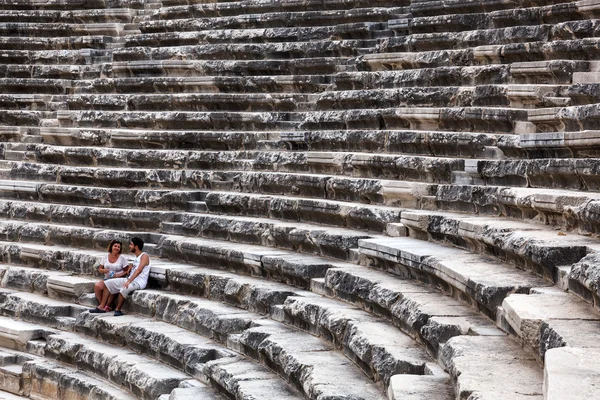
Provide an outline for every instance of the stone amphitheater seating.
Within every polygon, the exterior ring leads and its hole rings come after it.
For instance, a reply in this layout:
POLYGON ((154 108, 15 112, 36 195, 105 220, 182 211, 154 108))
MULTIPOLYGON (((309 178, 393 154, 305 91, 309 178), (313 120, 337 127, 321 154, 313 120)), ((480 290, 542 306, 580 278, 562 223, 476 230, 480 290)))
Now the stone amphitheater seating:
POLYGON ((0 399, 140 399, 489 400, 574 400, 600 397, 600 375, 594 365, 600 354, 600 193, 600 111, 599 1, 411 0, 250 0, 206 2, 195 0, 0 0, 0 399), (148 289, 132 294, 121 317, 92 314, 97 266, 111 238, 127 241, 134 235, 143 238, 153 261, 148 289))

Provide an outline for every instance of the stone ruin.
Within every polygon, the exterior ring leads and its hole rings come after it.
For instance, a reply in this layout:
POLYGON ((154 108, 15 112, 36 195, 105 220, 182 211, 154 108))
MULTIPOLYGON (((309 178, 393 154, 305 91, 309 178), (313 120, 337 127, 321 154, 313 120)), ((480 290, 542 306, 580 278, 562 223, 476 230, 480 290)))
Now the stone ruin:
POLYGON ((210 2, 199 0, 0 0, 0 257, 0 399, 116 399, 516 400, 571 400, 600 398, 600 242, 600 0, 249 0, 210 2), (153 260, 149 290, 137 291, 128 302, 125 317, 90 314, 98 262, 111 238, 127 241, 134 235, 142 237, 153 260))

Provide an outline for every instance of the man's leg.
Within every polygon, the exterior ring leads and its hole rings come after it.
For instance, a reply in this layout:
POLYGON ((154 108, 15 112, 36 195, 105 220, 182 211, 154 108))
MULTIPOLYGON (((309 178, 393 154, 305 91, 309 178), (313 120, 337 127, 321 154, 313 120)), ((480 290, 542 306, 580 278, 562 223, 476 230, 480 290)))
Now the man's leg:
POLYGON ((119 316, 123 315, 121 309, 125 301, 131 293, 132 293, 136 290, 139 290, 139 286, 136 282, 132 282, 127 288, 121 288, 119 295, 116 309, 114 314, 115 316, 119 316))
POLYGON ((126 299, 127 298, 123 297, 123 294, 119 293, 119 295, 117 305, 115 311, 121 311, 121 309, 126 299))

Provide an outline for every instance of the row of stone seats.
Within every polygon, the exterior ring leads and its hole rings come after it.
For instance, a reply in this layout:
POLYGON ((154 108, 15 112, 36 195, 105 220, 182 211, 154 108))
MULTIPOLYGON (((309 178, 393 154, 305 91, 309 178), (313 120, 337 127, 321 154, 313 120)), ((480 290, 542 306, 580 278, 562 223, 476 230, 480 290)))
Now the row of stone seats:
MULTIPOLYGON (((492 85, 418 88, 412 87, 385 89, 326 91, 321 94, 307 94, 293 93, 275 79, 256 79, 249 82, 265 83, 268 88, 242 85, 240 92, 214 93, 216 86, 225 86, 226 80, 218 81, 176 78, 161 83, 155 78, 100 80, 91 87, 80 85, 72 86, 71 81, 63 79, 8 78, 0 80, 0 86, 8 92, 17 90, 18 94, 4 94, 1 99, 3 107, 9 109, 18 103, 18 109, 76 110, 171 111, 277 111, 282 112, 357 109, 404 107, 434 107, 511 106, 517 108, 537 108, 545 105, 568 104, 587 104, 596 100, 595 90, 598 84, 579 84, 575 86, 550 86, 538 87, 530 85, 492 85), (102 94, 70 94, 66 96, 23 96, 23 92, 56 94, 74 91, 95 92, 97 88, 102 94), (265 92, 267 88, 283 89, 284 93, 252 93, 265 92), (174 90, 191 93, 166 94, 174 90), (198 93, 198 89, 208 89, 208 93, 198 93), (110 93, 111 89, 120 93, 110 93)), ((565 122, 567 118, 553 117, 548 108, 529 111, 530 125, 566 125, 580 122, 565 122)), ((290 84, 293 89, 305 87, 306 91, 325 85, 308 76, 306 83, 301 80, 281 80, 283 84, 290 84)), ((594 123, 584 121, 584 128, 594 123)), ((58 70, 51 74, 61 74, 58 70)), ((87 69, 84 73, 93 73, 87 69)), ((81 71, 71 71, 76 74, 81 71)))
MULTIPOLYGON (((70 398, 74 399, 103 398, 113 400, 121 399, 128 400, 136 399, 131 394, 90 374, 56 361, 47 359, 38 355, 11 350, 4 345, 0 350, 0 358, 2 362, 0 373, 2 380, 0 397, 4 400, 47 398, 70 398)), ((39 327, 14 321, 10 321, 12 333, 23 337, 34 336, 35 329, 39 327)), ((7 329, 7 322, 3 320, 3 329, 7 329)))
MULTIPOLYGON (((370 7, 389 7, 389 2, 385 0, 368 1, 364 0, 308 0, 303 2, 295 1, 289 1, 283 2, 275 1, 253 0, 227 1, 208 3, 199 1, 177 0, 166 0, 161 2, 162 7, 149 15, 147 20, 164 20, 241 15, 246 14, 261 14, 277 12, 319 11, 328 10, 345 10, 351 14, 353 9, 361 10, 370 7)), ((406 1, 395 2, 395 7, 409 5, 406 1)))
MULTIPOLYGON (((246 354, 249 350, 246 346, 253 348, 265 339, 265 333, 273 344, 278 343, 286 349, 289 345, 284 344, 291 340, 303 342, 307 348, 303 349, 288 348, 288 354, 311 352, 318 349, 321 357, 328 356, 334 360, 336 356, 314 340, 300 339, 298 332, 290 329, 280 327, 273 321, 262 320, 238 309, 215 304, 188 297, 159 292, 145 291, 137 294, 132 300, 134 309, 174 324, 229 343, 234 340, 240 343, 239 351, 246 354), (194 322, 189 321, 189 314, 193 309, 196 316, 194 322), (253 342, 258 339, 258 343, 253 342)), ((356 330, 352 337, 338 338, 349 346, 347 350, 353 352, 361 351, 356 356, 365 359, 364 367, 372 374, 376 373, 379 379, 389 380, 390 374, 401 372, 422 374, 424 370, 422 365, 414 358, 425 357, 423 362, 428 362, 424 353, 416 348, 408 350, 415 345, 396 337, 393 344, 381 342, 375 346, 384 346, 386 353, 378 356, 371 361, 367 358, 370 351, 353 347, 352 343, 358 339, 354 335, 359 335, 362 339, 363 346, 374 340, 380 340, 389 335, 393 335, 392 331, 383 324, 365 316, 359 318, 360 312, 353 310, 350 315, 355 315, 346 323, 354 325, 356 330), (389 357, 399 357, 393 362, 389 357)), ((88 314, 80 314, 78 319, 75 323, 75 329, 87 332, 112 342, 124 343, 137 350, 147 351, 148 347, 152 352, 157 345, 163 346, 160 352, 169 352, 162 357, 181 367, 181 357, 173 353, 172 346, 162 340, 158 340, 155 336, 165 335, 164 330, 172 334, 177 330, 154 323, 150 326, 148 323, 138 324, 135 317, 128 317, 120 320, 119 324, 115 326, 107 320, 97 320, 88 314)), ((25 296, 25 300, 19 300, 25 295, 9 295, 2 309, 7 312, 7 303, 11 303, 10 309, 20 308, 12 303, 25 301, 38 304, 37 306, 30 304, 20 316, 25 319, 34 320, 42 318, 37 314, 44 307, 60 307, 56 302, 48 304, 32 295, 25 296)), ((87 269, 92 270, 99 256, 90 257, 89 251, 79 251, 74 254, 80 262, 87 261, 87 269)), ((44 251, 44 246, 33 246, 41 252, 38 256, 40 260, 48 260, 47 256, 57 251, 51 247, 44 251)), ((169 274, 168 270, 178 266, 166 264, 163 268, 159 262, 156 270, 152 269, 155 275, 157 270, 162 272, 163 280, 169 274)), ((330 389, 322 389, 313 381, 314 388, 309 390, 343 392, 335 383, 330 389)), ((20 251, 21 263, 24 257, 29 257, 24 250, 32 251, 32 245, 23 245, 20 251)), ((5 244, 12 249, 13 259, 18 259, 19 251, 14 245, 5 244)), ((189 365, 198 359, 187 354, 184 358, 189 363, 185 370, 190 369, 189 365)), ((259 280, 246 279, 246 285, 251 284, 265 286, 259 280)), ((288 291, 286 287, 279 287, 272 285, 267 285, 271 290, 288 291)), ((64 322, 53 321, 51 316, 46 322, 52 325, 56 324, 64 326, 64 322)), ((182 265, 187 274, 199 273, 182 265)), ((66 249, 60 249, 63 258, 70 258, 69 253, 65 253, 66 249)), ((322 381, 323 377, 317 376, 312 380, 319 380, 328 387, 327 381, 322 381)), ((188 335, 176 335, 177 340, 184 340, 188 335)), ((63 268, 74 268, 64 260, 63 268)), ((339 314, 341 304, 332 308, 339 314)), ((311 384, 305 383, 304 390, 312 388, 311 384)), ((290 378, 293 382, 296 379, 310 379, 310 377, 290 378)), ((378 398, 365 392, 366 398, 378 398)), ((272 362, 276 364, 285 360, 273 359, 272 362)), ((335 305, 325 302, 323 306, 331 307, 335 305)), ((213 290, 211 296, 216 296, 217 292, 213 290)), ((261 348, 254 348, 258 352, 262 352, 261 348)), ((251 307, 252 303, 248 303, 245 307, 251 307)), ((195 286, 195 292, 201 287, 195 286)), ((221 273, 221 280, 226 276, 221 273)), ((249 298, 245 301, 255 301, 249 298)), ((212 352, 206 355, 211 357, 212 352)), ((346 377, 351 378, 352 373, 346 377)), ((42 275, 43 270, 38 270, 42 275)), ((342 369, 337 373, 343 373, 342 369)), ((268 358, 276 357, 273 355, 268 358)))
POLYGON ((309 27, 332 27, 337 26, 343 33, 343 29, 352 29, 354 24, 367 27, 369 26, 385 32, 388 20, 404 16, 406 9, 402 7, 376 7, 372 6, 368 8, 360 8, 332 10, 284 12, 280 11, 269 13, 249 14, 244 10, 244 14, 228 16, 201 18, 195 17, 187 19, 166 19, 140 22, 139 28, 143 34, 162 33, 169 32, 178 33, 199 31, 232 29, 239 30, 238 34, 243 42, 243 37, 247 30, 251 31, 256 29, 281 28, 282 33, 290 30, 319 31, 319 29, 309 29, 309 27))
POLYGON ((41 23, 80 24, 103 23, 131 23, 137 15, 137 12, 129 8, 99 8, 101 9, 77 10, 59 10, 41 9, 33 11, 24 12, 23 10, 10 10, 4 9, 0 10, 0 22, 5 23, 41 23))
POLYGON ((121 8, 125 6, 132 9, 142 9, 149 3, 155 3, 152 1, 125 0, 55 0, 51 1, 41 0, 3 0, 0 4, 1 10, 21 10, 25 11, 44 10, 88 10, 110 8, 121 8))
MULTIPOLYGON (((164 271, 166 272, 164 276, 168 278, 168 277, 172 277, 168 279, 174 279, 176 280, 169 283, 173 284, 178 285, 181 287, 195 288, 195 290, 199 290, 206 291, 206 293, 211 293, 214 295, 218 295, 218 289, 215 293, 215 291, 211 289, 210 291, 208 287, 207 286, 204 290, 202 285, 198 286, 199 282, 198 279, 201 275, 196 278, 192 278, 195 273, 202 273, 201 270, 196 271, 192 270, 189 270, 188 268, 185 268, 181 269, 168 271, 164 271), (186 285, 185 281, 190 279, 194 279, 191 281, 186 285), (179 273, 175 274, 176 270, 181 272, 179 273), (187 274, 188 277, 182 280, 187 274), (179 278, 175 278, 176 276, 180 276, 181 277, 179 278), (179 281, 179 284, 175 283, 179 281), (180 273, 183 273, 183 274, 180 275, 180 273), (185 286, 180 286, 183 285, 185 286)), ((290 310, 296 310, 298 311, 294 311, 292 315, 296 315, 296 318, 300 317, 301 318, 305 318, 303 317, 302 316, 304 312, 303 310, 301 314, 296 314, 303 308, 299 308, 298 301, 302 300, 300 304, 304 302, 305 304, 306 300, 299 299, 297 300, 292 301, 294 302, 289 303, 291 308, 290 307, 289 312, 293 312, 290 310)), ((449 322, 457 318, 461 319, 465 317, 464 311, 461 311, 457 316, 453 318, 448 315, 451 314, 446 311, 442 313, 445 317, 438 321, 438 323, 442 323, 442 320, 445 318, 449 322)), ((506 340, 499 337, 497 338, 487 339, 489 340, 487 341, 492 340, 496 343, 496 346, 500 345, 500 343, 505 343, 501 345, 503 346, 509 346, 512 350, 516 350, 516 348, 508 342, 504 341, 506 340)), ((423 299, 420 301, 427 301, 424 299, 431 298, 432 294, 428 293, 428 291, 423 292, 423 288, 422 288, 417 291, 420 294, 414 299, 419 298, 423 299), (424 294, 426 296, 423 298, 424 294)), ((478 384, 480 385, 476 385, 478 390, 490 390, 490 388, 485 386, 487 385, 485 384, 478 384)), ((478 341, 473 342, 472 340, 469 345, 470 346, 474 346, 472 345, 476 342, 478 347, 485 344, 480 342, 482 340, 476 340, 478 341)), ((215 284, 219 281, 214 278, 210 278, 208 281, 204 280, 205 284, 207 284, 214 281, 214 285, 215 284)), ((141 292, 138 294, 136 294, 133 299, 133 302, 137 304, 138 300, 135 296, 143 296, 145 292, 141 292)), ((241 278, 234 276, 229 275, 230 283, 231 281, 232 283, 234 279, 236 280, 240 280, 241 278)), ((469 320, 471 321, 471 324, 476 323, 477 323, 478 319, 476 318, 471 317, 469 320)), ((419 323, 411 328, 410 329, 410 325, 406 327, 410 330, 417 328, 417 330, 420 325, 419 323)), ((436 304, 440 304, 439 302, 444 298, 443 294, 442 297, 438 296, 438 301, 437 299, 436 304)), ((531 389, 528 390, 534 390, 532 391, 538 390, 538 392, 540 388, 536 389, 536 385, 530 386, 531 389)), ((350 272, 356 270, 356 266, 354 266, 346 272, 350 272)), ((414 295, 410 295, 410 291, 405 294, 405 296, 410 296, 408 297, 414 298, 414 295)), ((456 362, 454 361, 456 360, 452 361, 453 357, 451 355, 447 362, 456 362)), ((479 324, 484 324, 481 326, 485 326, 486 323, 482 320, 480 320, 479 324)), ((145 294, 146 295, 154 296, 151 293, 151 292, 146 291, 145 294)), ((302 306, 305 307, 310 307, 311 301, 309 301, 308 305, 302 306)), ((515 390, 512 388, 507 388, 508 393, 510 393, 510 390, 515 390)), ((370 274, 372 275, 373 273, 365 270, 365 273, 370 274)), ((288 309, 287 306, 284 306, 284 310, 287 312, 288 309)), ((469 374, 476 373, 475 371, 469 371, 468 370, 469 374)), ((328 303, 326 302, 320 305, 323 307, 328 303)), ((167 307, 166 307, 164 312, 168 312, 169 308, 167 307)), ((461 366, 456 369, 457 372, 461 370, 461 366)), ((462 373, 465 374, 464 378, 466 379, 466 375, 467 370, 462 373)), ((73 265, 73 263, 66 263, 66 265, 73 265)), ((146 307, 148 307, 148 305, 143 303, 142 304, 146 307)), ((48 257, 42 257, 40 258, 47 259, 49 258, 48 257)), ((288 303, 290 299, 288 299, 285 304, 289 304, 288 303)), ((469 390, 469 389, 468 385, 465 389, 465 390, 469 390)), ((471 354, 470 357, 477 356, 472 354, 471 354)), ((52 248, 48 248, 50 252, 52 248)), ((448 303, 448 299, 444 302, 448 303)), ((404 284, 407 285, 411 285, 408 283, 404 284)), ((528 358, 523 358, 524 361, 528 358)), ((90 269, 93 268, 91 264, 90 269)), ((208 279, 208 276, 205 278, 203 279, 208 279)), ((458 303, 454 305, 455 308, 458 303)), ((221 288, 221 284, 218 284, 221 288)), ((350 289, 350 286, 346 288, 350 289)), ((342 290, 342 287, 338 289, 342 290)), ((175 299, 177 299, 177 296, 175 296, 175 299)), ((411 303, 407 304, 405 305, 407 306, 411 303)), ((481 334, 484 331, 480 331, 481 334)), ((473 354, 473 351, 469 352, 473 354)), ((454 310, 458 311, 456 308, 454 310)), ((24 245, 27 246, 31 246, 29 245, 24 245)), ((389 282, 389 278, 387 281, 389 282)), ((212 289, 212 285, 211 283, 211 287, 212 289)), ((474 351, 475 353, 478 351, 474 351)), ((151 305, 150 308, 152 309, 151 305)), ((503 360, 502 363, 504 363, 503 360)), ((415 289, 417 288, 416 286, 415 289)), ((404 324, 406 323, 401 323, 404 324)), ((331 329, 333 328, 328 328, 331 329)))
POLYGON ((571 0, 518 0, 510 3, 506 3, 502 1, 494 0, 479 1, 469 0, 460 0, 441 3, 433 3, 427 0, 412 0, 410 7, 411 14, 418 16, 428 16, 460 13, 465 14, 479 13, 507 9, 507 10, 534 7, 541 7, 551 5, 570 4, 571 0))
MULTIPOLYGON (((200 170, 243 171, 302 172, 335 174, 339 176, 392 179, 415 180, 425 182, 449 182, 453 171, 462 171, 468 161, 463 159, 405 155, 333 152, 309 152, 279 153, 268 151, 232 151, 228 152, 212 151, 174 150, 139 150, 109 149, 98 147, 64 147, 33 144, 5 144, 4 149, 4 159, 34 163, 64 164, 66 168, 87 167, 143 168, 170 169, 200 170)), ((9 169, 11 164, 5 164, 9 169)))

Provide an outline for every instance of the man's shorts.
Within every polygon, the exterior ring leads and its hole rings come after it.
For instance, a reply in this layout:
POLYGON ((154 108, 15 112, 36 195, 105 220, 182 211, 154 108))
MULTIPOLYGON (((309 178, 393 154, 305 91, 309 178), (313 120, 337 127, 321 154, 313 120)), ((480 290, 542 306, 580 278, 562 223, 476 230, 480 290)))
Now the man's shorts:
POLYGON ((138 290, 141 288, 137 282, 131 282, 127 288, 123 288, 123 285, 127 282, 128 278, 112 278, 114 279, 109 279, 104 282, 107 288, 111 294, 115 294, 120 293, 125 299, 130 294, 136 290, 138 290))

